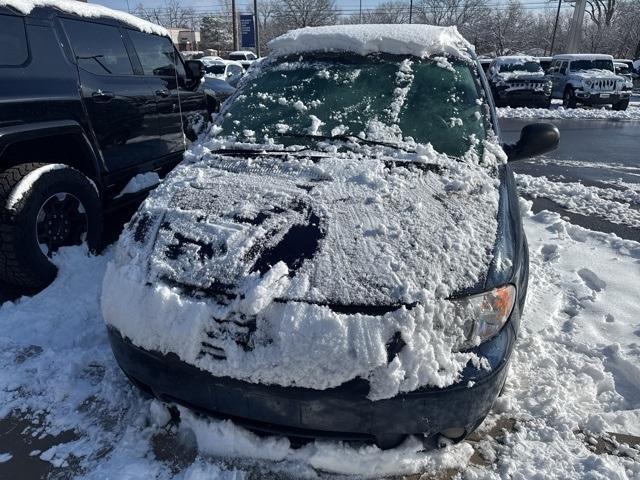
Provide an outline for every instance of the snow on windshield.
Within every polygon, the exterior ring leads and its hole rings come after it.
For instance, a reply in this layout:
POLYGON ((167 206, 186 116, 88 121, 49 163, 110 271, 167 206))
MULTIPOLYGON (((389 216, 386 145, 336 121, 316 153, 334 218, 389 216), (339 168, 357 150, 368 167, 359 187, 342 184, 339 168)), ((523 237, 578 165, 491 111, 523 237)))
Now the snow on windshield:
POLYGON ((429 144, 437 151, 454 156, 461 156, 485 136, 486 105, 471 69, 465 62, 441 57, 430 59, 411 59, 400 56, 380 55, 363 57, 354 55, 313 54, 264 63, 245 81, 243 91, 223 109, 218 136, 225 141, 242 141, 245 129, 253 132, 257 143, 301 144, 308 145, 312 141, 299 138, 306 133, 324 136, 350 135, 361 139, 397 143, 415 150, 416 143, 429 144))
POLYGON ((168 30, 161 26, 147 21, 122 11, 114 10, 108 8, 101 5, 84 3, 76 0, 0 0, 0 6, 7 6, 13 8, 26 15, 30 13, 34 8, 41 7, 53 7, 65 12, 88 18, 95 18, 106 17, 118 20, 134 28, 143 32, 156 34, 164 36, 170 36, 168 30))

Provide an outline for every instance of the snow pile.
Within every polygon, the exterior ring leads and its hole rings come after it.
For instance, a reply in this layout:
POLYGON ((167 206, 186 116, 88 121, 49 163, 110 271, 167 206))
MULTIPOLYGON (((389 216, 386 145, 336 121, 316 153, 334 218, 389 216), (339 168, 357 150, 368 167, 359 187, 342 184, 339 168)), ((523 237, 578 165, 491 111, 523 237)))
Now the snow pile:
POLYGON ((515 418, 515 427, 499 442, 483 441, 477 446, 482 456, 495 466, 489 470, 474 466, 464 477, 474 479, 523 478, 604 479, 631 479, 640 477, 640 451, 617 442, 609 433, 640 436, 640 358, 638 320, 640 314, 636 291, 640 276, 637 263, 640 256, 640 243, 620 239, 614 235, 594 232, 567 223, 557 214, 544 211, 533 216, 529 210, 530 202, 524 202, 526 211, 525 226, 531 253, 531 271, 527 306, 504 394, 494 405, 495 414, 486 421, 489 425, 501 418, 515 418), (595 445, 607 438, 614 444, 609 453, 597 452, 595 445))
POLYGON ((456 27, 445 27, 415 24, 398 26, 394 24, 369 24, 367 25, 340 25, 317 27, 309 27, 293 30, 269 42, 268 47, 272 55, 277 57, 286 55, 313 52, 350 52, 360 55, 366 55, 376 53, 385 53, 403 55, 411 55, 422 58, 437 54, 444 54, 470 60, 469 52, 474 48, 461 36, 456 27))
POLYGON ((640 193, 629 189, 622 190, 618 189, 587 186, 574 182, 554 182, 544 177, 539 177, 522 174, 517 174, 517 181, 520 192, 532 198, 542 197, 547 198, 575 213, 586 215, 596 215, 614 223, 623 224, 640 228, 640 193))
POLYGON ((75 0, 0 0, 0 6, 7 6, 13 8, 23 14, 28 15, 34 8, 43 7, 52 7, 64 12, 88 18, 99 18, 103 17, 115 19, 143 32, 156 34, 164 36, 170 36, 168 30, 156 24, 147 21, 130 14, 117 10, 113 10, 98 4, 90 4, 75 0))
POLYGON ((630 106, 624 111, 616 111, 611 109, 599 108, 584 108, 566 109, 561 106, 553 109, 521 107, 515 108, 507 107, 497 108, 497 113, 500 118, 529 118, 552 119, 587 119, 640 120, 640 108, 630 106))
MULTIPOLYGON (((254 382, 325 389, 358 377, 371 380, 370 399, 386 398, 427 385, 443 387, 455 382, 466 363, 482 364, 474 354, 457 352, 465 341, 466 319, 456 314, 456 304, 445 299, 459 290, 481 284, 489 265, 497 227, 496 156, 486 147, 483 162, 471 151, 467 162, 458 162, 427 149, 419 154, 402 154, 406 165, 416 162, 439 164, 443 173, 421 172, 406 167, 390 169, 369 154, 336 154, 312 159, 291 155, 283 166, 281 158, 228 158, 211 153, 206 146, 219 145, 213 139, 174 171, 166 182, 151 194, 118 244, 116 258, 105 275, 102 303, 105 320, 138 345, 149 350, 175 353, 184 361, 215 374, 254 382), (262 256, 277 250, 295 228, 305 229, 305 241, 317 237, 317 247, 299 257, 275 257, 259 268, 262 256), (398 332, 407 345, 389 364, 386 345, 398 332), (142 221, 147 232, 145 241, 136 240, 142 221), (357 308, 353 314, 341 313, 341 305, 357 308), (367 307, 383 309, 378 314, 367 313, 367 307), (209 295, 187 293, 214 290, 209 295)), ((300 247, 293 243, 286 248, 293 256, 300 247)))

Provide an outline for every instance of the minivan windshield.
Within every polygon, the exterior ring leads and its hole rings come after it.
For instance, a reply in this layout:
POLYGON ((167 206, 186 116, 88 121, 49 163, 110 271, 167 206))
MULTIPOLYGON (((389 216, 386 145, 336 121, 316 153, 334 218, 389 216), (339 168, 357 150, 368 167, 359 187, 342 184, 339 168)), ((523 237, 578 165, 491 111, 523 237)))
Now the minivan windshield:
POLYGON ((486 136, 479 82, 470 65, 460 60, 443 58, 423 59, 392 55, 371 55, 367 56, 322 54, 316 54, 284 59, 263 67, 245 85, 236 99, 224 113, 221 135, 239 141, 286 143, 287 137, 295 139, 295 144, 310 144, 319 141, 312 136, 339 137, 353 136, 364 140, 398 144, 402 142, 430 143, 436 151, 453 156, 461 156, 486 136))
POLYGON ((614 66, 612 60, 602 59, 586 59, 584 60, 572 60, 570 68, 572 71, 596 69, 614 71, 614 66))

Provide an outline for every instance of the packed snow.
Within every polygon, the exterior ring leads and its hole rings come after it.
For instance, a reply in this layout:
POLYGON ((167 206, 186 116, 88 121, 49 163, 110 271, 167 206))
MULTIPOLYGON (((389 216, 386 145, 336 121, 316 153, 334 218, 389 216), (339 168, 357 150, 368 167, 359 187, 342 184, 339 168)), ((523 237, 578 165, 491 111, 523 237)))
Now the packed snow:
POLYGON ((505 391, 479 433, 467 442, 438 451, 423 453, 418 439, 409 439, 398 448, 382 452, 378 448, 318 441, 294 450, 284 438, 258 437, 228 421, 205 420, 180 407, 182 422, 172 423, 166 407, 156 401, 144 400, 119 370, 112 356, 99 307, 101 280, 114 251, 110 250, 100 257, 88 256, 81 247, 62 250, 55 259, 62 269, 55 283, 39 294, 0 306, 0 416, 22 418, 29 424, 23 435, 41 437, 74 431, 74 440, 52 442, 46 451, 25 454, 12 444, 4 445, 0 469, 15 462, 28 463, 38 456, 61 476, 94 479, 119 476, 125 468, 130 479, 220 479, 259 478, 270 475, 286 478, 334 478, 331 472, 375 478, 388 474, 426 473, 437 478, 449 478, 457 471, 472 479, 524 478, 603 479, 631 479, 640 477, 640 451, 620 434, 640 436, 640 368, 640 308, 636 301, 640 244, 572 225, 553 212, 530 213, 528 203, 522 201, 531 256, 531 273, 528 300, 505 391), (597 449, 603 442, 612 445, 607 451, 597 449))
POLYGON ((309 27, 293 30, 269 42, 268 47, 272 56, 280 56, 310 52, 351 52, 361 55, 376 53, 404 54, 423 58, 438 54, 444 54, 466 59, 470 59, 469 52, 473 48, 460 34, 455 26, 445 27, 415 24, 399 26, 392 24, 368 24, 366 25, 338 25, 319 27, 309 27))
POLYGON ((586 186, 576 182, 554 182, 543 176, 534 176, 519 174, 516 179, 521 193, 532 198, 545 197, 573 212, 589 216, 598 216, 611 222, 640 228, 640 193, 632 189, 606 188, 601 188, 590 186, 586 186))
POLYGON ((160 183, 160 176, 155 172, 147 172, 138 174, 131 178, 122 190, 115 198, 130 194, 134 194, 153 187, 160 183))
POLYGON ((103 17, 115 19, 143 32, 152 33, 164 36, 170 36, 168 30, 163 27, 122 11, 118 10, 114 10, 97 4, 91 4, 75 0, 0 0, 0 6, 7 6, 13 8, 19 12, 26 15, 30 13, 34 8, 43 7, 50 7, 55 8, 64 12, 88 18, 98 18, 103 17))
POLYGON ((535 108, 523 107, 515 108, 509 107, 497 108, 497 113, 500 118, 528 118, 551 119, 582 119, 605 120, 627 120, 640 121, 640 108, 636 105, 631 105, 624 111, 618 111, 603 107, 599 108, 565 108, 561 106, 548 109, 546 108, 535 108))

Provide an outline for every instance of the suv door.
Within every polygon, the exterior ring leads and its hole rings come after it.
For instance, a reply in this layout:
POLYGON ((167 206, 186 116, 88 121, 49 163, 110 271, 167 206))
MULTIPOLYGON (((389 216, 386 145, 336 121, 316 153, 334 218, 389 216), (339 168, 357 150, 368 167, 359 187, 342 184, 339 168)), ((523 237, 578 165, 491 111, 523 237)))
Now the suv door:
POLYGON ((154 94, 142 75, 136 75, 120 29, 116 26, 75 19, 63 18, 62 23, 69 39, 77 64, 82 97, 94 133, 102 154, 106 168, 112 172, 122 170, 152 160, 160 155, 162 145, 158 140, 155 127, 157 113, 154 94))
POLYGON ((190 125, 198 123, 205 125, 206 104, 203 90, 196 87, 200 84, 187 86, 186 73, 180 56, 169 38, 128 29, 128 34, 142 67, 145 76, 156 96, 158 112, 158 130, 168 154, 180 154, 186 148, 185 135, 193 140, 190 125))

